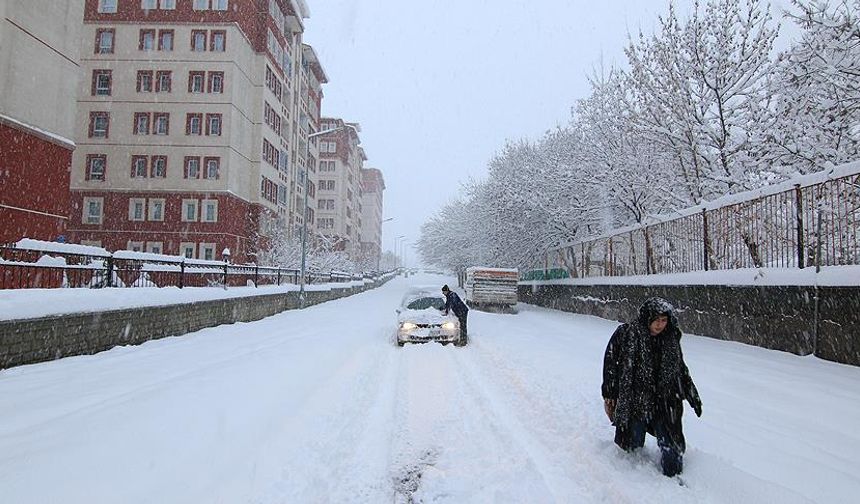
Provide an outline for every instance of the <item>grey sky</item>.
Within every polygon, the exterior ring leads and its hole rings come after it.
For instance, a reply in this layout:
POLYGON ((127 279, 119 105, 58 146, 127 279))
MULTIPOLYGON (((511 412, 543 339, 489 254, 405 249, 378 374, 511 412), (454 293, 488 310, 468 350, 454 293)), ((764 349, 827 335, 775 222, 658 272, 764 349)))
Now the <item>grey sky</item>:
MULTIPOLYGON (((607 2, 576 0, 436 0, 417 2, 405 0, 308 0, 312 15, 306 24, 306 41, 315 47, 331 82, 324 87, 323 114, 361 123, 363 145, 369 158, 367 166, 382 169, 386 183, 384 216, 395 219, 383 225, 383 250, 391 250, 395 236, 404 235, 412 243, 420 236, 420 225, 456 196, 464 180, 484 177, 488 160, 503 146, 506 139, 536 138, 550 128, 567 123, 574 101, 588 95, 587 76, 602 59, 605 65, 623 64, 628 33, 651 32, 668 6, 668 0, 614 0, 607 2)), ((687 2, 679 2, 679 13, 687 12, 687 2)), ((414 262, 415 252, 408 251, 407 259, 414 262)))

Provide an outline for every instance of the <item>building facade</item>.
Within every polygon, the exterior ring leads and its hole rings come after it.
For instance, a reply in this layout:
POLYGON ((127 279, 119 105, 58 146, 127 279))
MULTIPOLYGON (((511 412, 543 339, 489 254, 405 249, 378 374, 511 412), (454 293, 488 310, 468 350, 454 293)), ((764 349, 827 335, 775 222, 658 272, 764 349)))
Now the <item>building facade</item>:
POLYGON ((69 174, 74 149, 75 113, 79 67, 79 44, 84 6, 79 2, 61 2, 1 1, 0 6, 0 243, 13 242, 25 237, 53 241, 66 239, 69 210, 69 174))
POLYGON ((294 224, 303 214, 297 193, 304 188, 308 133, 319 124, 302 106, 313 89, 317 111, 324 77, 304 86, 306 46, 302 44, 303 23, 309 14, 304 0, 85 0, 83 34, 79 39, 83 77, 78 88, 77 145, 72 161, 70 231, 74 241, 114 250, 125 249, 220 260, 225 249, 230 249, 233 261, 252 261, 257 251, 264 246, 272 226, 294 224))
POLYGON ((320 124, 321 131, 334 130, 330 133, 320 136, 319 145, 320 159, 318 164, 317 231, 334 243, 335 249, 347 252, 352 260, 358 260, 361 255, 362 204, 361 173, 366 156, 360 144, 360 126, 355 123, 347 123, 343 119, 323 117, 320 124))
POLYGON ((363 261, 366 266, 379 269, 382 251, 382 221, 384 201, 383 196, 385 185, 382 172, 374 168, 363 168, 361 172, 362 201, 361 228, 361 250, 363 261))

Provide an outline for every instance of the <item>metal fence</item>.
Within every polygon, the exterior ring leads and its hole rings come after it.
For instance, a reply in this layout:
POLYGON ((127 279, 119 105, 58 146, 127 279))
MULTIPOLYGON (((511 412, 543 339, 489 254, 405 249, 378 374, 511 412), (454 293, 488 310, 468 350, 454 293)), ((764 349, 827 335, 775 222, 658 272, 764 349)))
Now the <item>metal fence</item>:
POLYGON ((810 182, 780 188, 785 190, 758 191, 752 195, 735 195, 728 204, 716 207, 703 206, 679 212, 680 217, 657 219, 644 225, 617 230, 606 235, 562 246, 547 253, 543 264, 526 274, 531 279, 570 277, 619 276, 768 267, 797 268, 860 264, 860 164, 842 167, 837 177, 806 177, 810 182))
MULTIPOLYGON (((214 287, 300 284, 300 271, 296 269, 254 265, 239 265, 226 262, 189 259, 179 257, 143 258, 138 254, 119 251, 113 254, 84 254, 17 247, 13 245, 0 246, 0 289, 51 288, 153 287, 214 287)), ((376 276, 376 272, 353 274, 334 270, 328 272, 306 271, 305 284, 358 281, 376 276)))

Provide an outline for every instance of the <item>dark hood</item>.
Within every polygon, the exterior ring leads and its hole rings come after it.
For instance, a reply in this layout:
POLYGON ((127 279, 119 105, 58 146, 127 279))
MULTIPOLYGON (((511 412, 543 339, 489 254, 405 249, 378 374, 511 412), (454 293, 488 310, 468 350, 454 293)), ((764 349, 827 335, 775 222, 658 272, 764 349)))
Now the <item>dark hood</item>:
POLYGON ((659 316, 664 315, 668 316, 668 324, 665 333, 678 327, 678 323, 674 306, 665 299, 657 297, 652 297, 645 301, 639 310, 638 323, 647 328, 651 322, 659 316))

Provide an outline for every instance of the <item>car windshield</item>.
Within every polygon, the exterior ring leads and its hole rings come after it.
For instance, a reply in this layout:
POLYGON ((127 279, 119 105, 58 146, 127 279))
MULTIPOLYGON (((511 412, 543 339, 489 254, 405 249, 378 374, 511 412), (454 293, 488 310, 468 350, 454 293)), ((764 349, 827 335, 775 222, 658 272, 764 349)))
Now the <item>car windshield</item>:
POLYGON ((430 308, 434 308, 438 310, 443 309, 445 304, 443 299, 439 297, 422 297, 412 301, 407 305, 407 309, 414 310, 422 310, 430 308))

